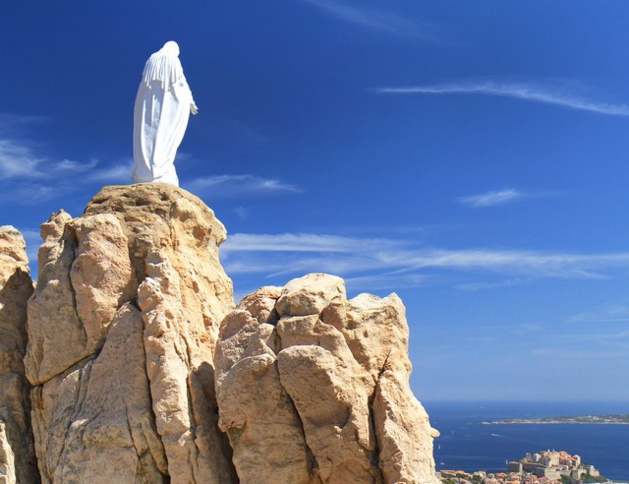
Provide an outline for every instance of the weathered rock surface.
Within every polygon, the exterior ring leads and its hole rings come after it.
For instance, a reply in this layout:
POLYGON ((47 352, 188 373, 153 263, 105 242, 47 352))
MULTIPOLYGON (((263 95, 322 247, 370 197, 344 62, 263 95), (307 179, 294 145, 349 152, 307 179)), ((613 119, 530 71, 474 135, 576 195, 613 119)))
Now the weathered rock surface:
POLYGON ((218 248, 227 235, 223 226, 199 199, 174 186, 161 184, 104 187, 92 200, 81 217, 74 219, 62 210, 41 226, 44 241, 39 254, 39 281, 28 305, 28 348, 25 360, 26 373, 32 385, 33 425, 38 463, 43 482, 76 483, 236 482, 229 446, 216 425, 213 355, 221 319, 233 308, 232 284, 218 262, 218 248))
POLYGON ((33 283, 30 277, 24 239, 17 230, 9 226, 2 226, 0 230, 0 484, 38 482, 38 477, 30 421, 30 409, 29 386, 25 376, 23 359, 26 348, 26 308, 27 302, 33 291, 33 283))
POLYGON ((432 439, 439 434, 430 426, 427 414, 412 393, 409 384, 411 366, 408 357, 408 328, 403 304, 395 294, 382 299, 364 294, 347 301, 343 280, 319 273, 290 281, 284 288, 266 287, 246 297, 223 321, 215 357, 217 398, 220 411, 219 427, 228 434, 234 452, 233 459, 241 483, 285 482, 298 483, 436 483, 432 453, 432 439))
POLYGON ((231 282, 218 261, 218 249, 227 232, 201 200, 176 187, 159 183, 102 188, 78 219, 61 210, 43 224, 38 264, 39 280, 35 289, 29 275, 23 238, 13 227, 0 228, 0 484, 9 483, 247 483, 401 483, 436 484, 431 441, 437 434, 409 387, 408 330, 403 303, 393 294, 383 299, 364 294, 348 301, 342 278, 316 273, 291 281, 283 288, 265 287, 247 296, 234 308, 231 282))

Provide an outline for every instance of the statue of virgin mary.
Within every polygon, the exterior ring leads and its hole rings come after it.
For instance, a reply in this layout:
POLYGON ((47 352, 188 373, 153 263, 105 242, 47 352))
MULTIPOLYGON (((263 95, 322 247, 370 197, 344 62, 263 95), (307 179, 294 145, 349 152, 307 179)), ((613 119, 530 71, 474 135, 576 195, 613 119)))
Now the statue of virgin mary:
POLYGON ((179 185, 178 179, 174 164, 175 155, 186 130, 190 114, 196 114, 198 110, 187 82, 178 56, 180 51, 177 42, 169 41, 158 51, 152 54, 146 63, 136 98, 134 112, 134 135, 133 139, 134 157, 134 166, 132 176, 133 182, 162 182, 179 185))

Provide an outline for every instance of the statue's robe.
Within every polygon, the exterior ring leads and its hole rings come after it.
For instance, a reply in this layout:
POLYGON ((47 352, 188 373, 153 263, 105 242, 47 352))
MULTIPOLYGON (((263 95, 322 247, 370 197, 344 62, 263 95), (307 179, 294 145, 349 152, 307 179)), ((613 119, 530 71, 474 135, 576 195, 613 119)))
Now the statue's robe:
POLYGON ((134 113, 134 166, 132 177, 134 182, 164 182, 179 185, 174 163, 177 150, 183 139, 194 102, 192 94, 187 82, 178 56, 179 50, 176 42, 167 42, 161 50, 151 55, 146 64, 136 98, 134 113))

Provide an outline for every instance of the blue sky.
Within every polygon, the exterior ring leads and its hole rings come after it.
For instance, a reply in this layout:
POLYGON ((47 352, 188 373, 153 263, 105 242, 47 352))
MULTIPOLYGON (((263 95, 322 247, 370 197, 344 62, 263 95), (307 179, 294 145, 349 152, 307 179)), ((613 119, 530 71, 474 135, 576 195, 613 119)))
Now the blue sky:
POLYGON ((629 400, 629 228, 623 216, 628 211, 629 91, 629 3, 624 0, 441 1, 309 0, 150 2, 89 2, 71 0, 0 3, 0 224, 12 224, 24 232, 33 259, 39 243, 38 226, 61 207, 76 217, 102 185, 130 183, 133 104, 144 61, 168 39, 180 43, 182 64, 200 110, 191 120, 176 163, 182 186, 208 202, 228 229, 229 239, 222 248, 222 261, 240 296, 266 284, 280 285, 307 272, 331 272, 345 277, 349 294, 398 292, 406 304, 411 334, 412 384, 420 400, 629 400))

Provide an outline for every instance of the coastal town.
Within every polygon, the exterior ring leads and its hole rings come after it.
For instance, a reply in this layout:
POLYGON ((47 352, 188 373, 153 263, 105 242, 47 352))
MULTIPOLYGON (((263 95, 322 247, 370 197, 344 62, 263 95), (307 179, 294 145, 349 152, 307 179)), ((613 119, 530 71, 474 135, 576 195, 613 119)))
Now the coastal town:
POLYGON ((456 470, 443 470, 437 473, 442 483, 447 484, 580 484, 602 482, 608 482, 593 465, 582 462, 580 455, 572 455, 564 451, 547 450, 531 454, 527 453, 525 457, 517 461, 508 462, 505 472, 491 473, 480 471, 472 473, 456 470))

